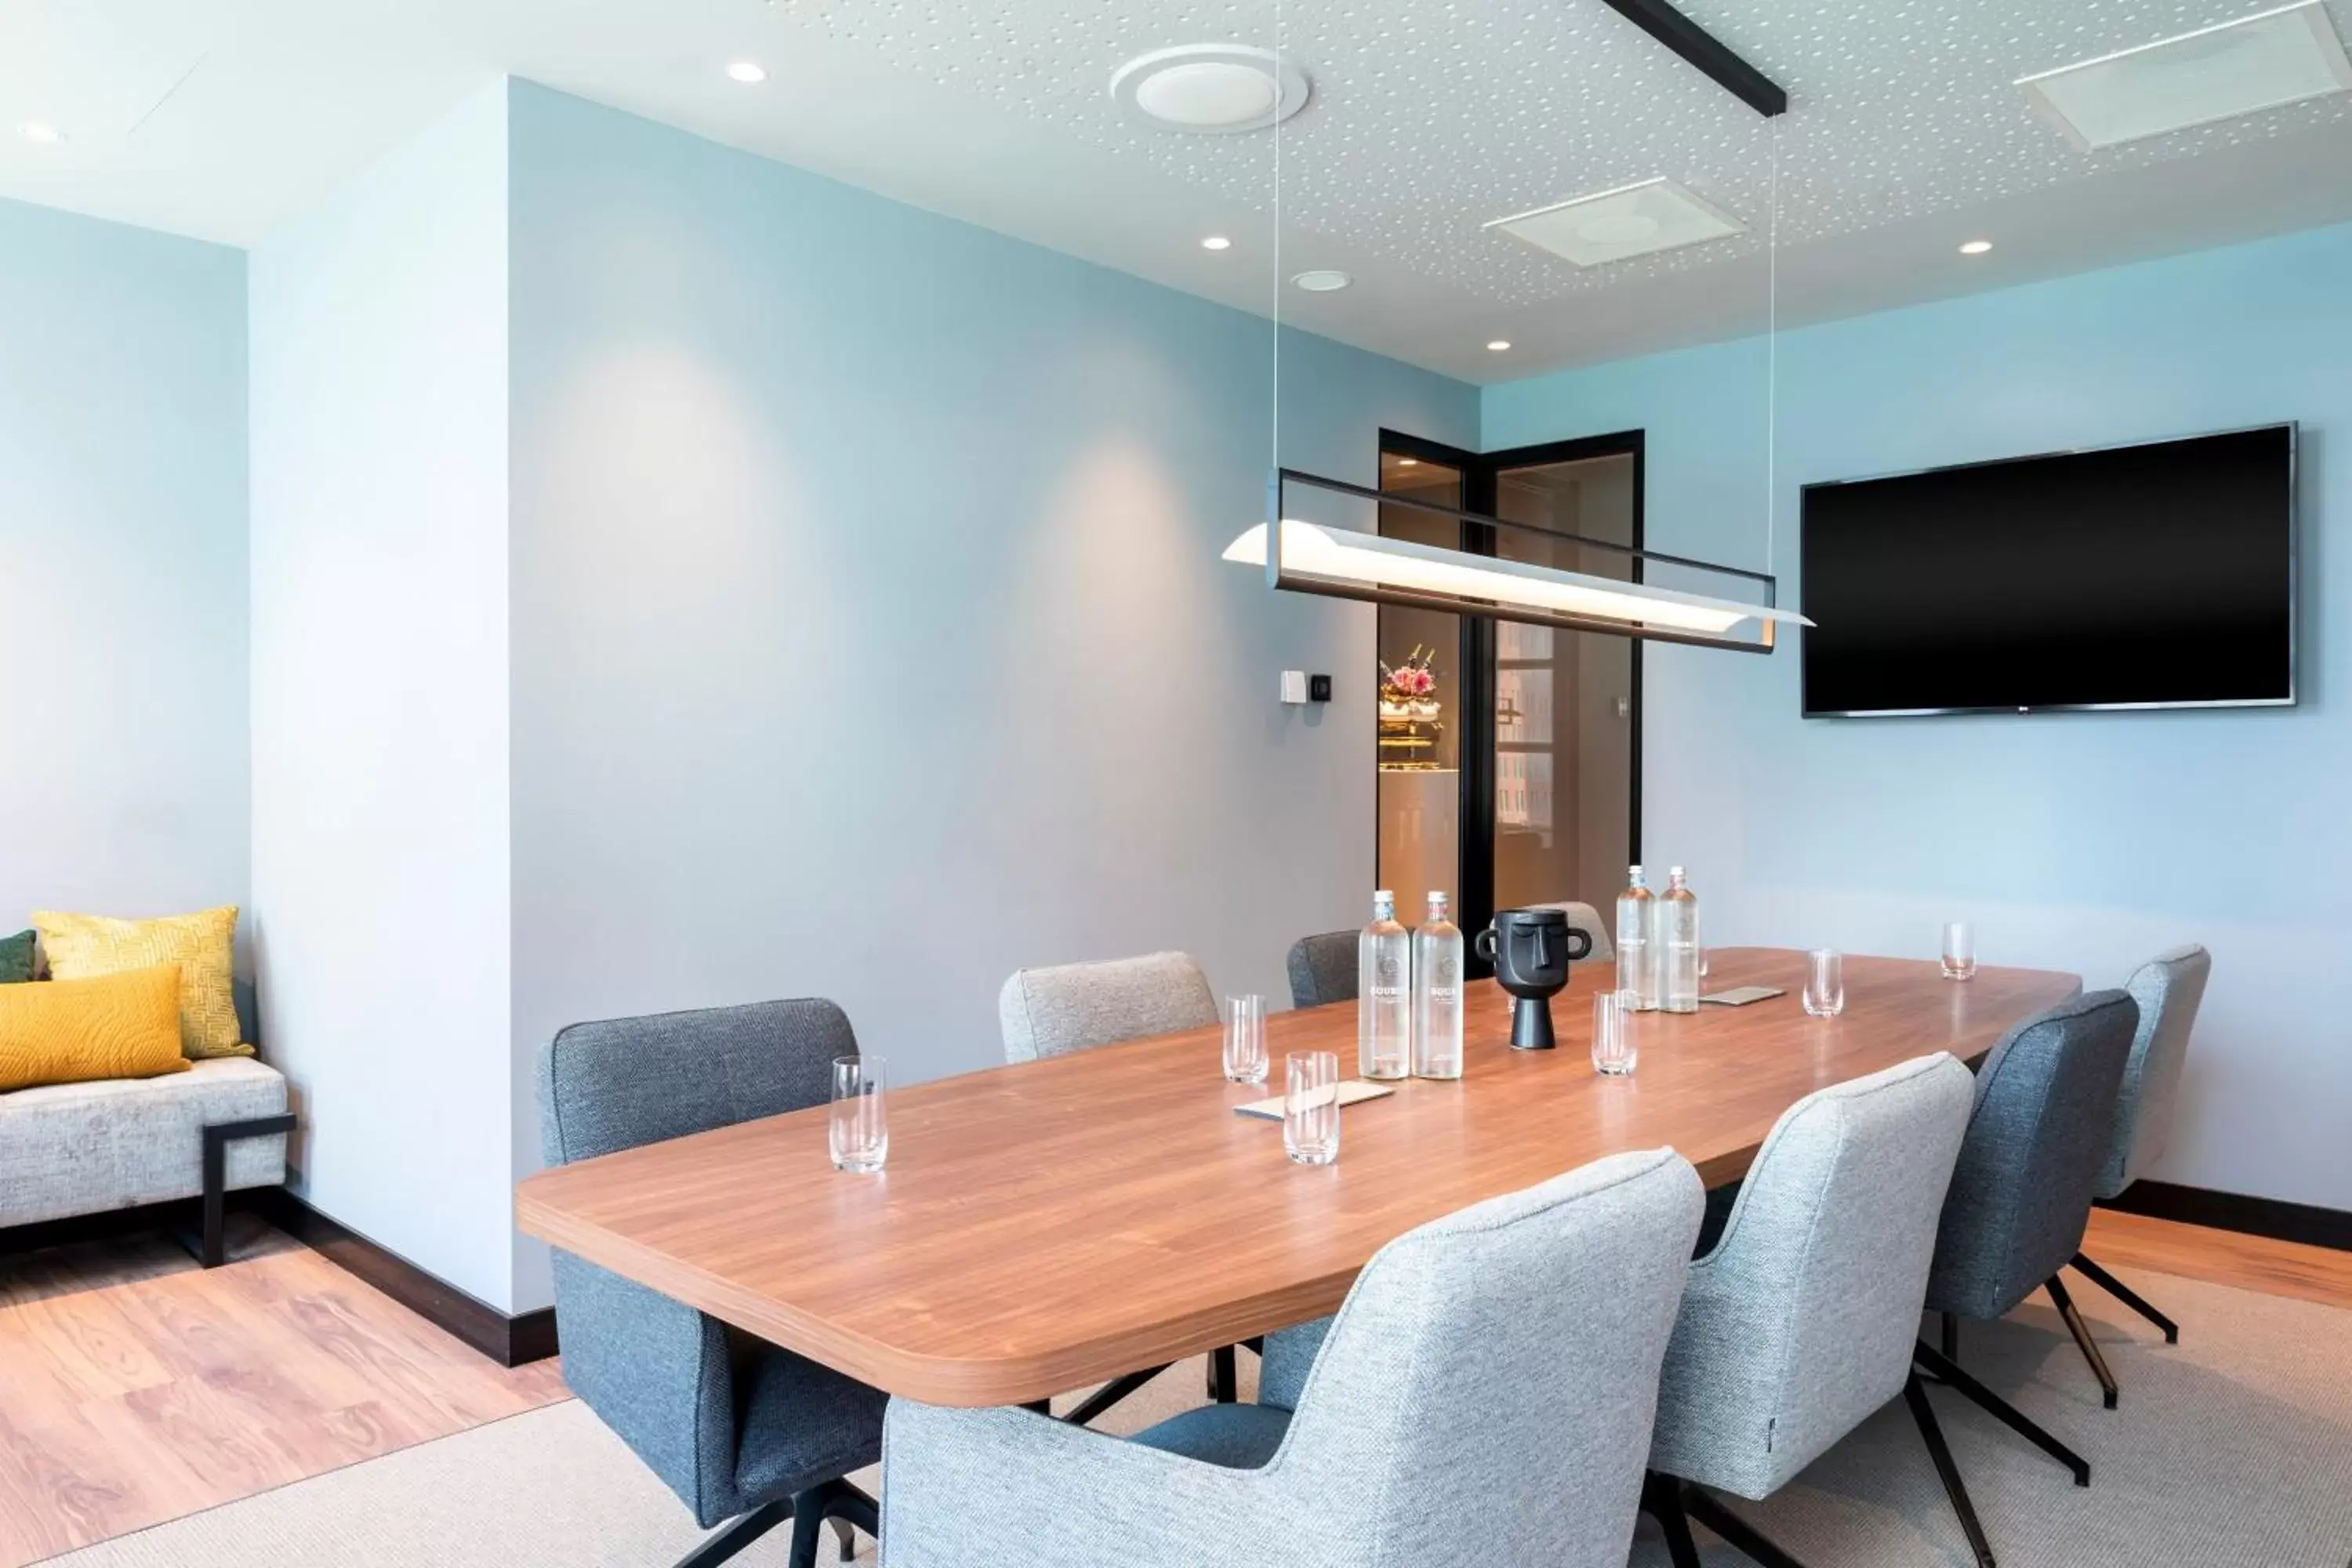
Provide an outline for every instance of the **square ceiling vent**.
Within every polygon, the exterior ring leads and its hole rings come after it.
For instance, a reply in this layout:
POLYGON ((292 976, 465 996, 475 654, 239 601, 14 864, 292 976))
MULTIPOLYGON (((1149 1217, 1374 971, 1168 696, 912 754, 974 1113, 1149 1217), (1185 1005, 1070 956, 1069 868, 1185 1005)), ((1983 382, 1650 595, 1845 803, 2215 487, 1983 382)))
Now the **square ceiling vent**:
POLYGON ((2099 148, 2225 120, 2352 88, 2352 64, 2320 0, 2304 0, 2294 5, 2021 79, 2016 84, 2036 108, 2084 149, 2099 148))
POLYGON ((1587 268, 1743 233, 1747 226, 1669 178, 1660 177, 1486 222, 1483 227, 1500 231, 1587 268))

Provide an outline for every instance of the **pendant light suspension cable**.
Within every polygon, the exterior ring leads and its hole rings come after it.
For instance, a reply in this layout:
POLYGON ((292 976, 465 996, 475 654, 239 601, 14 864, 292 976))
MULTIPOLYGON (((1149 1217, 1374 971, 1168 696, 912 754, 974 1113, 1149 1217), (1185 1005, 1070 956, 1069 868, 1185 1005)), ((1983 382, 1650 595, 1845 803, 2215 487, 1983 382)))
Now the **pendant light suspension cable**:
POLYGON ((1780 211, 1780 117, 1767 121, 1770 155, 1769 207, 1768 217, 1768 353, 1766 486, 1767 491, 1767 548, 1764 569, 1768 574, 1775 573, 1777 506, 1777 239, 1780 211))

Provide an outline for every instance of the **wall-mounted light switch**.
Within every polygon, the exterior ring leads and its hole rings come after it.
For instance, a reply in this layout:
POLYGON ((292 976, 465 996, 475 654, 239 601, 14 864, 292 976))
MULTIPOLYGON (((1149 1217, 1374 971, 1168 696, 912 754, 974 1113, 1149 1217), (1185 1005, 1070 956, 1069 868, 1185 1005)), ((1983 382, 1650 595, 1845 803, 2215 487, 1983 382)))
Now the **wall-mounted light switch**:
POLYGON ((1308 683, 1306 672, 1297 670, 1284 670, 1280 677, 1280 701, 1286 704, 1305 704, 1308 700, 1308 683))
POLYGON ((1332 699, 1332 678, 1327 674, 1313 674, 1308 680, 1308 700, 1315 702, 1329 702, 1332 699))

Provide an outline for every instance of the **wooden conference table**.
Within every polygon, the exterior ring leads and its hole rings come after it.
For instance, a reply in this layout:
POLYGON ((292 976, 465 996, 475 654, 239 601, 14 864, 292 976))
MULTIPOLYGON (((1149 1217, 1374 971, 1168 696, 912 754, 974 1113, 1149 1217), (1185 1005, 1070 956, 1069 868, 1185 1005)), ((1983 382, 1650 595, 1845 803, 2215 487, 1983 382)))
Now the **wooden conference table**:
POLYGON ((1786 987, 1784 997, 1690 1016, 1642 1015, 1639 1067, 1631 1079, 1600 1079, 1589 1066, 1591 998, 1612 966, 1582 964, 1553 1005, 1559 1048, 1525 1054, 1507 1047, 1509 999, 1489 982, 1474 986, 1461 1082, 1406 1081, 1392 1097, 1344 1110, 1339 1162, 1316 1169, 1286 1161, 1278 1122, 1234 1115, 1232 1106, 1277 1091, 1285 1051, 1334 1048, 1352 1072, 1357 1008, 1350 1002, 1266 1018, 1275 1081, 1262 1088, 1226 1084, 1214 1027, 891 1089, 888 1169, 861 1177, 831 1168, 823 1106, 537 1173, 518 1187, 518 1221, 528 1233, 888 1392, 948 1405, 1012 1405, 1090 1385, 1330 1312, 1380 1246, 1423 1222, 1616 1152, 1673 1144, 1716 1186, 1741 1176, 1780 1111, 1810 1091, 1939 1049, 1975 1063, 2011 1025, 2077 992, 2074 974, 1985 967, 1968 984, 1942 980, 1934 963, 1847 956, 1845 1015, 1815 1020, 1801 1010, 1803 954, 1775 949, 1711 951, 1709 990, 1752 984, 1786 987))

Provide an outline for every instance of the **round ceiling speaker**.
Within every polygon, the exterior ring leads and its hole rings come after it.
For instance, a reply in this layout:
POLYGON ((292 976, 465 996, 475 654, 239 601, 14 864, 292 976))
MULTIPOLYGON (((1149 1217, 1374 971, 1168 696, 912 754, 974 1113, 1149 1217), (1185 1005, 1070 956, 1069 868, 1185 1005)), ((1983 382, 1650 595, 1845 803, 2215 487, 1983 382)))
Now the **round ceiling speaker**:
POLYGON ((1350 274, 1339 269, 1309 269, 1295 276, 1292 280, 1295 286, 1307 291, 1320 292, 1335 291, 1349 287, 1352 281, 1350 274))
POLYGON ((1110 94, 1132 117, 1157 129, 1225 135, 1262 129, 1288 119, 1307 104, 1312 87, 1300 68, 1266 48, 1237 44, 1175 46, 1141 55, 1121 66, 1110 79, 1110 94))

